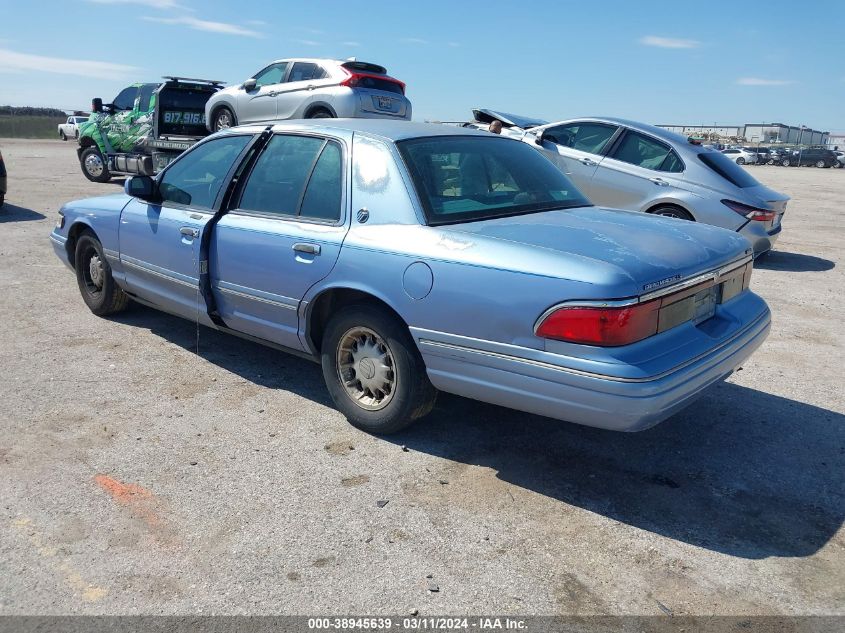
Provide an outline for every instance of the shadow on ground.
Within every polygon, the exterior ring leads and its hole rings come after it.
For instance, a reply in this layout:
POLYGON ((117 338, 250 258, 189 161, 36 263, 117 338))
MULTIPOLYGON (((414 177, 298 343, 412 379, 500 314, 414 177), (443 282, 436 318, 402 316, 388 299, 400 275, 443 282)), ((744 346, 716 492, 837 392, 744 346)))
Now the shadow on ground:
MULTIPOLYGON (((842 525, 845 512, 845 416, 818 407, 726 382, 710 389, 692 407, 648 431, 632 434, 615 433, 546 419, 441 393, 431 415, 402 433, 382 440, 449 460, 492 468, 500 479, 536 493, 678 541, 743 558, 811 556, 832 539, 842 525)), ((284 389, 324 405, 332 406, 317 364, 202 327, 199 339, 199 356, 258 385, 284 389)), ((143 328, 185 349, 197 350, 195 324, 145 308, 136 307, 116 320, 131 326, 143 328)))
POLYGON ((0 223, 31 221, 45 219, 46 216, 35 211, 6 202, 0 210, 0 223))
POLYGON ((755 261, 754 265, 755 269, 770 270, 792 272, 823 272, 834 268, 835 264, 833 261, 809 255, 779 251, 771 251, 755 261))

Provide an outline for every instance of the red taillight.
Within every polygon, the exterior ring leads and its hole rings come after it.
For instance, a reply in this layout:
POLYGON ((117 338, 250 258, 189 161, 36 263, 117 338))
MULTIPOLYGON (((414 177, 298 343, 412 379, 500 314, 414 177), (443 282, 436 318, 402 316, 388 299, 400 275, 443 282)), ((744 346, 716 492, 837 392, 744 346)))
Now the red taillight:
MULTIPOLYGON (((391 77, 376 75, 365 73, 354 73, 344 68, 344 71, 349 75, 347 78, 340 82, 340 85, 352 88, 360 86, 363 86, 368 78, 380 82, 385 82, 397 85, 401 89, 401 94, 405 95, 405 83, 391 77)), ((378 89, 376 84, 374 88, 378 89)))
POLYGON ((776 216, 776 212, 772 210, 759 208, 744 204, 734 201, 725 199, 721 201, 724 205, 749 220, 760 221, 770 221, 774 220, 776 216))
POLYGON ((643 303, 619 307, 581 306, 561 307, 548 314, 536 328, 536 334, 541 337, 577 343, 605 346, 618 346, 630 344, 658 333, 658 316, 661 303, 659 299, 643 303))

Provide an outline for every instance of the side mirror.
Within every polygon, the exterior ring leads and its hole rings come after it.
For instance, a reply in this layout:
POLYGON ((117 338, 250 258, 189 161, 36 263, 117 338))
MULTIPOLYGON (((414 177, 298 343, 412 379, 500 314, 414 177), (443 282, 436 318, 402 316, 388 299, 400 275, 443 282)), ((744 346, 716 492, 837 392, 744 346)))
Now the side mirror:
POLYGON ((137 198, 153 202, 158 201, 158 195, 156 183, 150 176, 142 175, 137 175, 129 178, 125 181, 124 190, 127 195, 137 198))
POLYGON ((535 139, 535 143, 538 145, 542 145, 543 142, 544 130, 538 130, 538 131, 534 133, 535 139))
POLYGON ((243 82, 242 88, 247 91, 251 91, 256 88, 257 82, 255 78, 250 78, 243 82))
POLYGON ((103 110, 103 102, 101 98, 94 98, 92 101, 92 112, 97 113, 101 113, 103 110))

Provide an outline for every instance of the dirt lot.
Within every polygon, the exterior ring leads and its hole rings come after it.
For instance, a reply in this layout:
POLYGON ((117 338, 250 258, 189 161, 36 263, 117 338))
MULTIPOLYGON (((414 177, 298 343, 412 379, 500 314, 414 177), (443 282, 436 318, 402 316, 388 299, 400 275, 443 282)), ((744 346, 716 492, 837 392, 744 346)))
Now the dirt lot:
POLYGON ((175 318, 139 306, 111 321, 94 317, 81 301, 73 275, 55 259, 47 237, 63 201, 119 190, 119 183, 99 186, 83 179, 70 142, 5 140, 0 142, 9 173, 8 209, 0 215, 0 366, 2 370, 0 421, 0 613, 186 613, 403 614, 407 613, 662 614, 661 605, 676 614, 845 614, 845 401, 843 397, 845 170, 751 167, 758 179, 792 196, 778 249, 758 266, 752 285, 769 303, 775 316, 771 338, 743 369, 676 417, 642 434, 613 434, 442 395, 431 418, 399 436, 381 440, 356 431, 331 407, 317 365, 208 330, 175 318))

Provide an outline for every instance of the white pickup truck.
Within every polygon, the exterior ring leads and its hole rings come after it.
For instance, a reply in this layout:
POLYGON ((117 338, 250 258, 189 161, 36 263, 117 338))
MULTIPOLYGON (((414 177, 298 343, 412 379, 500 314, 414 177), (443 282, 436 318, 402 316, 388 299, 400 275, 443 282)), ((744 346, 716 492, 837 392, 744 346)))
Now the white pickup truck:
POLYGON ((75 139, 79 137, 79 125, 88 120, 89 116, 68 116, 66 122, 58 125, 58 133, 61 140, 66 141, 70 138, 74 138, 75 139))

